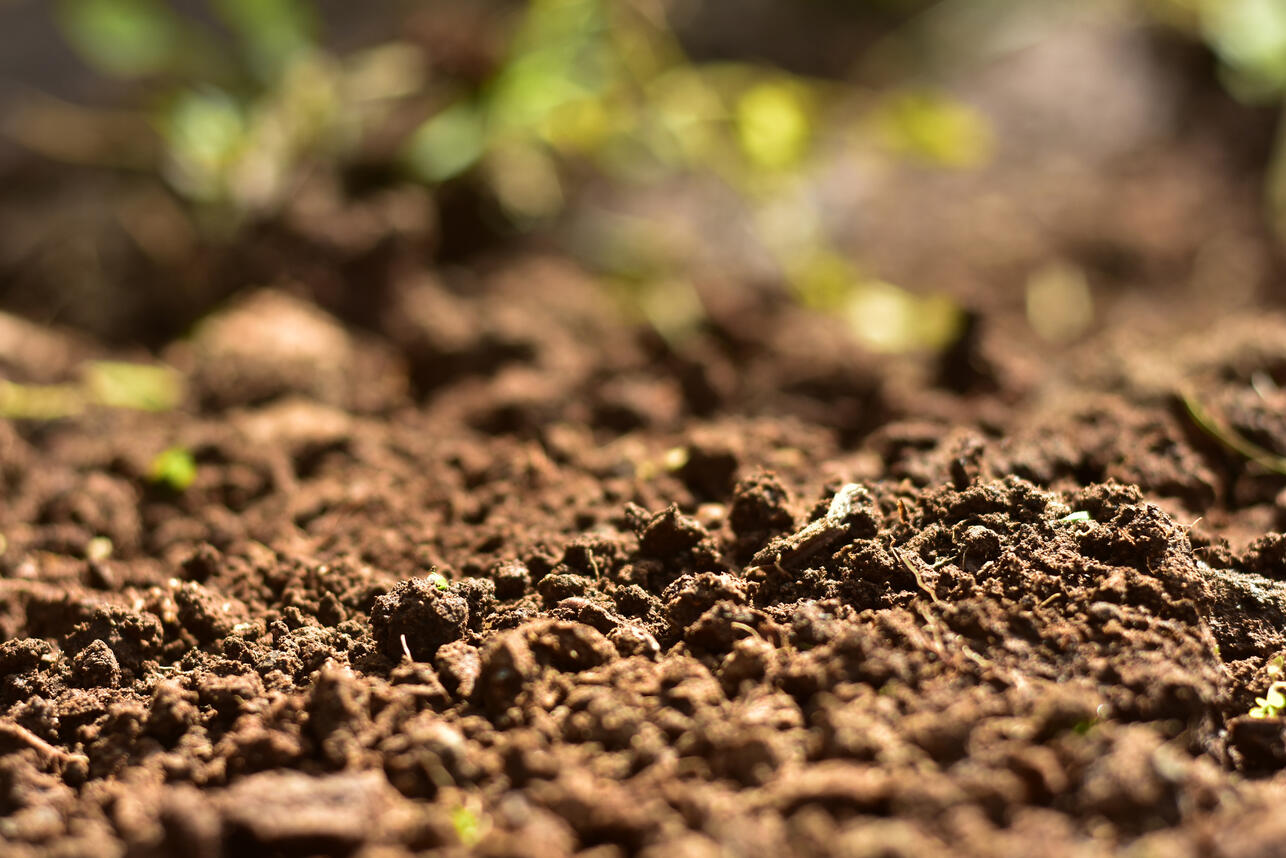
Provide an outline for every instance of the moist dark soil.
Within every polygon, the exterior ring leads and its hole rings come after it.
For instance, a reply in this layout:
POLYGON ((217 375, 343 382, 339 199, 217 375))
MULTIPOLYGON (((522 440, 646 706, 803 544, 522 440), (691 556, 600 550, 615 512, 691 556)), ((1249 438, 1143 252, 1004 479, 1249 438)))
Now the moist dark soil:
MULTIPOLYGON (((623 321, 588 279, 563 262, 516 258, 464 291, 423 279, 392 293, 382 329, 356 329, 286 291, 241 296, 164 353, 190 380, 186 407, 159 415, 97 409, 67 421, 0 423, 4 550, 0 594, 0 853, 17 856, 486 855, 1278 855, 1286 832, 1286 719, 1246 717, 1286 656, 1286 480, 1214 440, 1185 411, 1185 398, 1263 448, 1286 449, 1278 382, 1286 383, 1286 319, 1262 313, 1210 331, 1143 339, 1116 328, 1044 364, 984 318, 964 344, 942 357, 879 359, 852 346, 837 323, 743 290, 710 295, 704 327, 678 345, 623 321), (149 480, 153 457, 175 444, 193 452, 197 479, 182 492, 149 480)), ((10 318, 9 378, 47 380, 106 348, 10 318)))

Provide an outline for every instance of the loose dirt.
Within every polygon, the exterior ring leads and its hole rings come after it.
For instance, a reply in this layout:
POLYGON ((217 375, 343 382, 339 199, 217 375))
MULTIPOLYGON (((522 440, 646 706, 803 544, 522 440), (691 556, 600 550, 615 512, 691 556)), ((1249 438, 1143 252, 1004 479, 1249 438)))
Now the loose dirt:
MULTIPOLYGON (((286 290, 243 295, 164 352, 191 380, 186 407, 161 415, 99 410, 66 421, 0 423, 3 553, 0 557, 0 853, 17 856, 486 855, 1278 855, 1282 849, 1286 720, 1245 717, 1286 657, 1286 480, 1209 436, 1184 408, 1187 401, 1265 449, 1286 449, 1278 384, 1286 384, 1286 319, 1235 319, 1217 332, 1141 339, 1115 328, 1043 365, 985 317, 964 344, 941 358, 886 360, 859 351, 836 323, 752 291, 711 292, 703 328, 679 344, 622 321, 597 288, 564 262, 516 258, 467 288, 414 279, 385 297, 375 327, 350 325, 286 290), (176 444, 193 452, 197 478, 181 492, 149 479, 153 457, 176 444)), ((46 380, 107 349, 49 329, 27 329, 3 358, 9 378, 46 380)))
MULTIPOLYGON (((842 320, 807 312, 745 254, 736 223, 666 187, 614 205, 694 236, 692 277, 705 314, 692 328, 652 329, 570 262, 508 236, 500 253, 467 202, 370 192, 307 219, 306 207, 246 231, 232 248, 205 242, 151 261, 118 216, 161 192, 61 167, 6 172, 0 225, 1 380, 37 384, 74 383, 86 359, 165 360, 188 381, 182 407, 154 414, 97 408, 67 419, 0 423, 0 858, 466 855, 613 858, 1017 856, 1223 858, 1286 855, 1286 717, 1248 717, 1286 665, 1286 321, 1276 289, 1286 265, 1262 218, 1263 172, 1276 115, 1236 108, 1214 88, 1204 56, 1172 98, 1071 51, 1072 72, 1040 91, 1039 55, 965 87, 986 104, 990 92, 1029 133, 980 174, 911 169, 822 177, 846 247, 883 279, 945 291, 966 310, 965 335, 943 353, 879 357, 862 349, 842 320), (1023 285, 1049 263, 1077 267, 1094 287, 1094 323, 1075 345, 1041 344, 1024 315, 1023 285), (196 477, 182 489, 154 479, 156 456, 175 447, 192 454, 196 477), (1061 120, 1067 79, 1094 104, 1076 124, 1061 120), (1142 134, 1137 105, 1174 112, 1173 124, 1142 134)), ((812 36, 797 51, 826 66, 812 36)), ((766 40, 793 58, 771 25, 766 40)))

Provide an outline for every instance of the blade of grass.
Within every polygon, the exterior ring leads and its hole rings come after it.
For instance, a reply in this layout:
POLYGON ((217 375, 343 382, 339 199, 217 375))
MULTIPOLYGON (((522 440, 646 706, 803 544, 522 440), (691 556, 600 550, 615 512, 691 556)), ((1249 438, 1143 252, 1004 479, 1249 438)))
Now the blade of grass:
POLYGON ((1286 457, 1275 454, 1257 445, 1239 432, 1219 419, 1205 407, 1191 390, 1182 390, 1180 395, 1188 414, 1197 426, 1227 448, 1271 472, 1286 476, 1286 457))
POLYGON ((167 411, 179 406, 183 396, 182 378, 178 372, 168 367, 115 361, 91 361, 82 368, 84 386, 88 397, 92 402, 109 407, 148 411, 167 411))
POLYGON ((12 419, 53 420, 74 416, 82 412, 86 404, 82 391, 76 386, 59 384, 47 385, 29 385, 13 383, 7 380, 0 380, 0 418, 12 419))

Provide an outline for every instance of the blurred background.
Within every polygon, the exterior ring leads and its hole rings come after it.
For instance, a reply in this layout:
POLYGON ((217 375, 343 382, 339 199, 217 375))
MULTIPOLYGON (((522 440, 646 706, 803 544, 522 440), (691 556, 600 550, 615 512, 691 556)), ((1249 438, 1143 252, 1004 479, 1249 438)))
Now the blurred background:
POLYGON ((875 352, 934 352, 956 347, 980 321, 1054 355, 1115 319, 1139 326, 1278 303, 1286 220, 1286 149, 1277 136, 1286 72, 1286 2, 1266 0, 442 0, 355 3, 325 0, 0 0, 0 309, 39 323, 77 330, 122 348, 159 349, 240 290, 271 284, 305 296, 356 327, 380 330, 388 292, 417 271, 432 270, 457 289, 514 254, 542 253, 575 260, 629 317, 678 342, 730 287, 838 320, 859 345, 875 352))

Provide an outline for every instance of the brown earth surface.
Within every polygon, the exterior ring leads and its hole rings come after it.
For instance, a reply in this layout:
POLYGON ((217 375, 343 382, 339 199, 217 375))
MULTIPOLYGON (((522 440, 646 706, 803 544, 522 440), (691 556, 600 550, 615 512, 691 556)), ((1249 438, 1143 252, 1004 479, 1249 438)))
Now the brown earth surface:
MULTIPOLYGON (((516 258, 465 288, 413 278, 389 295, 377 329, 349 327, 304 299, 274 289, 240 297, 163 353, 190 378, 187 407, 159 415, 97 409, 69 421, 0 423, 4 550, 0 587, 0 853, 17 856, 317 854, 660 855, 1276 855, 1282 850, 1286 720, 1246 718, 1286 650, 1286 494, 1281 477, 1223 447, 1186 414, 1183 397, 1264 448, 1286 449, 1279 383, 1286 383, 1286 319, 1262 314, 1189 335, 1140 340, 1115 326, 1057 361, 1039 361, 985 321, 951 354, 915 361, 871 357, 850 344, 838 324, 751 292, 711 290, 704 329, 678 346, 622 321, 592 282, 563 262, 516 258), (182 493, 148 480, 153 457, 174 444, 193 451, 198 476, 182 493)), ((104 347, 9 318, 7 376, 55 380, 104 347)))
MULTIPOLYGON (((59 421, 0 421, 0 855, 218 858, 244 855, 741 856, 1274 856, 1286 853, 1286 718, 1248 718, 1286 657, 1286 411, 1286 316, 1281 311, 1281 255, 1261 223, 1264 116, 1224 112, 1226 99, 1177 118, 1174 136, 1100 158, 1009 159, 981 177, 911 171, 854 197, 855 247, 891 280, 944 288, 970 312, 965 337, 941 355, 879 356, 862 350, 840 320, 812 313, 742 269, 718 223, 690 230, 708 257, 697 283, 705 314, 696 330, 676 338, 631 320, 593 278, 548 250, 426 266, 432 244, 451 250, 451 208, 437 236, 404 199, 371 197, 315 222, 264 225, 229 252, 203 246, 178 261, 99 253, 89 230, 115 206, 110 184, 88 186, 96 204, 57 206, 39 170, 15 177, 0 213, 0 304, 25 316, 0 314, 0 379, 43 384, 74 381, 85 359, 164 359, 188 380, 183 407, 158 414, 99 408, 59 421), (1023 317, 1024 278, 1051 259, 1078 264, 1095 287, 1095 329, 1072 346, 1041 344, 1023 317), (157 454, 176 446, 192 452, 197 476, 181 492, 152 479, 157 454), (103 262, 108 290, 88 299, 74 290, 86 257, 103 262)), ((680 207, 669 197, 639 204, 659 218, 680 207)))

